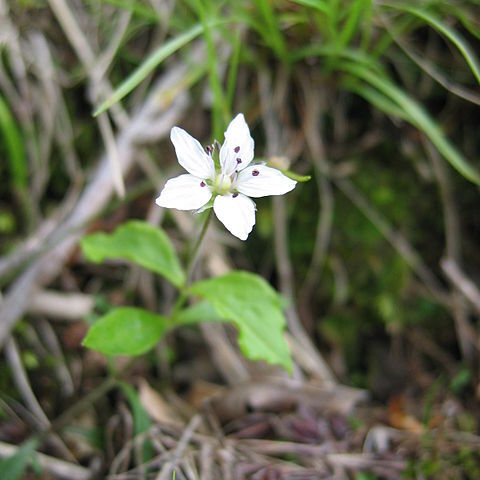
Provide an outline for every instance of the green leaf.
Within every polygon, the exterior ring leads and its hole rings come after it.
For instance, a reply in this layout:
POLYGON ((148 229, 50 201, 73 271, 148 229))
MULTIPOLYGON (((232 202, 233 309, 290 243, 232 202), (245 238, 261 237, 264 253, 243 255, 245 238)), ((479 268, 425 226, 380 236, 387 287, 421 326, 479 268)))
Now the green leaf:
POLYGON ((202 322, 210 322, 227 321, 221 316, 220 316, 210 303, 206 301, 202 301, 195 304, 183 310, 182 310, 173 317, 172 322, 175 326, 194 324, 202 322))
POLYGON ((129 221, 116 229, 113 234, 98 233, 85 237, 81 242, 81 247, 86 258, 92 262, 99 263, 107 259, 123 259, 131 261, 165 277, 173 284, 178 287, 183 286, 185 279, 185 275, 181 267, 177 256, 166 234, 159 228, 142 221, 129 221))
POLYGON ((236 271, 220 277, 199 282, 188 288, 190 293, 207 299, 220 316, 233 322, 239 331, 238 339, 241 350, 247 358, 254 360, 264 360, 273 364, 280 364, 290 372, 292 371, 292 361, 288 347, 284 337, 284 331, 286 324, 286 320, 281 308, 281 301, 276 291, 263 279, 257 275, 251 273, 236 271))
POLYGON ((125 382, 120 382, 119 385, 129 402, 132 410, 134 423, 134 430, 136 435, 146 432, 152 424, 152 420, 144 408, 137 393, 133 387, 129 384, 125 382))
POLYGON ((3 134, 5 145, 8 155, 9 164, 11 175, 13 185, 17 188, 26 189, 27 185, 27 169, 25 152, 23 148, 24 144, 14 119, 7 104, 0 95, 0 130, 3 134))
POLYGON ((103 353, 107 355, 119 355, 136 356, 144 353, 153 348, 169 327, 170 323, 166 317, 151 313, 141 308, 127 307, 121 307, 113 310, 98 320, 89 330, 86 337, 83 342, 84 346, 103 353))
MULTIPOLYGON (((125 382, 120 382, 119 385, 129 402, 132 410, 134 427, 135 436, 139 435, 147 431, 153 423, 149 415, 146 411, 141 402, 138 394, 132 386, 125 382)), ((142 461, 147 463, 153 456, 153 447, 150 441, 146 441, 141 443, 142 461)))
POLYGON ((203 26, 198 24, 174 38, 166 42, 149 56, 138 68, 121 83, 107 100, 100 105, 93 115, 97 116, 125 97, 128 94, 168 57, 200 35, 203 30, 203 26))
POLYGON ((15 454, 10 457, 4 459, 0 459, 0 471, 2 480, 20 480, 25 470, 28 466, 35 452, 35 450, 38 446, 39 442, 37 438, 31 438, 22 444, 15 454))
POLYGON ((461 395, 472 383, 472 373, 470 369, 463 367, 453 378, 450 383, 450 389, 457 395, 461 395))

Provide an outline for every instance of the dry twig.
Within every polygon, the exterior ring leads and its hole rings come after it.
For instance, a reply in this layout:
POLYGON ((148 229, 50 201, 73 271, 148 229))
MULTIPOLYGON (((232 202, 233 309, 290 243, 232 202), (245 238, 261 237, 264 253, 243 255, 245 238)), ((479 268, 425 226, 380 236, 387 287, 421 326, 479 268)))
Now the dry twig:
MULTIPOLYGON (((461 248, 459 219, 454 196, 443 160, 430 142, 425 141, 425 147, 431 161, 438 184, 443 208, 446 249, 446 262, 453 262, 460 265, 462 256, 461 248)), ((476 335, 468 320, 467 302, 460 292, 454 290, 451 294, 451 309, 455 324, 457 338, 463 357, 469 364, 473 364, 475 356, 475 352, 478 342, 475 341, 476 335)))
MULTIPOLYGON (((50 243, 53 247, 33 262, 19 277, 12 285, 8 291, 0 310, 0 347, 3 345, 17 319, 26 311, 28 302, 24 300, 30 298, 39 287, 47 284, 56 276, 71 253, 75 248, 85 226, 92 217, 102 210, 111 196, 113 187, 108 156, 104 155, 95 173, 83 192, 70 216, 51 236, 50 243)), ((159 135, 156 140, 167 135, 171 127, 184 111, 187 104, 187 98, 185 94, 179 94, 166 109, 159 106, 157 99, 162 93, 178 84, 187 70, 184 65, 180 65, 176 68, 172 69, 157 83, 144 105, 131 120, 127 127, 118 134, 117 142, 120 158, 120 164, 123 171, 127 171, 133 166, 135 149, 138 139, 133 132, 148 131, 153 128, 159 135)))
MULTIPOLYGON (((288 251, 286 229, 286 215, 284 197, 274 197, 273 201, 275 220, 275 234, 274 238, 275 244, 275 253, 280 279, 280 290, 292 303, 294 297, 293 272, 288 251)), ((277 121, 278 116, 278 104, 274 104, 269 74, 262 70, 259 75, 260 89, 260 96, 262 103, 262 110, 267 138, 267 153, 270 157, 283 151, 285 146, 282 142, 285 136, 281 134, 280 126, 277 121)), ((300 321, 296 308, 293 304, 287 311, 288 326, 292 334, 310 356, 312 362, 316 364, 316 374, 325 382, 335 382, 334 376, 327 364, 313 344, 300 321)), ((281 85, 285 85, 285 79, 281 85)))

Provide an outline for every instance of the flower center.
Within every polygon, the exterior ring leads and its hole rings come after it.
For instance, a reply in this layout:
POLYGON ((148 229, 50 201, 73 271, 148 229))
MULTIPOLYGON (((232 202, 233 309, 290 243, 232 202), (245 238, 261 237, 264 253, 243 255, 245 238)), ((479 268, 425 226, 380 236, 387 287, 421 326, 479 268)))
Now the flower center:
POLYGON ((232 181, 231 181, 230 177, 223 174, 218 174, 215 179, 215 183, 214 185, 215 191, 222 195, 228 192, 230 189, 232 185, 232 181))

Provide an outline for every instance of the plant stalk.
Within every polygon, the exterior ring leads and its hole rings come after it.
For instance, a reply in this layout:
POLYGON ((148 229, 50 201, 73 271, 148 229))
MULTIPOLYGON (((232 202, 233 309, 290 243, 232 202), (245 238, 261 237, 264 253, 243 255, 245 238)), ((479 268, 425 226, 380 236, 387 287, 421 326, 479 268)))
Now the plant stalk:
POLYGON ((185 288, 190 284, 191 278, 196 262, 198 255, 199 250, 202 243, 206 234, 209 224, 213 214, 213 208, 209 209, 203 225, 200 234, 195 243, 191 251, 187 264, 186 272, 187 272, 185 288))

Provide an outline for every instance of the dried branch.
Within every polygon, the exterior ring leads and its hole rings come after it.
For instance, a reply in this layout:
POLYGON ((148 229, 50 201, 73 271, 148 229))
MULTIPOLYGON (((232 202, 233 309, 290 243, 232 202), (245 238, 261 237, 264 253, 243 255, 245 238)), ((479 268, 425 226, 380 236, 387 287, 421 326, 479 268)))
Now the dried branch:
MULTIPOLYGON (((49 283, 58 273, 74 249, 88 221, 102 210, 112 195, 113 187, 111 171, 108 156, 104 154, 96 171, 77 202, 71 214, 51 236, 49 244, 54 246, 33 262, 26 271, 19 276, 9 289, 0 310, 0 348, 4 345, 11 329, 27 308, 28 301, 40 287, 49 283)), ((133 165, 135 158, 134 154, 138 139, 132 132, 155 130, 158 135, 157 140, 166 136, 175 122, 180 118, 187 106, 187 95, 181 91, 168 107, 163 109, 156 99, 161 97, 163 92, 180 83, 187 70, 183 64, 169 71, 153 89, 142 108, 138 110, 128 125, 117 135, 116 142, 118 146, 120 165, 123 172, 128 171, 133 165)))
POLYGON ((94 305, 94 298, 90 295, 79 293, 65 293, 49 290, 38 290, 32 296, 28 304, 28 312, 37 315, 43 315, 52 319, 68 321, 77 321, 83 319, 92 312, 94 305))
POLYGON ((171 474, 172 470, 183 454, 195 431, 198 428, 202 421, 202 417, 199 415, 197 415, 192 418, 187 426, 184 431, 176 447, 172 453, 171 459, 163 465, 161 470, 156 478, 158 480, 167 480, 171 474))
POLYGON ((480 314, 480 290, 472 280, 465 274, 454 260, 446 258, 441 261, 441 267, 444 273, 460 292, 468 299, 479 314, 480 314))
POLYGON ((328 177, 330 169, 323 140, 323 124, 322 117, 325 106, 324 95, 314 86, 312 80, 305 75, 300 74, 299 78, 303 86, 304 104, 303 128, 313 167, 315 171, 315 177, 319 194, 319 200, 320 210, 318 218, 314 250, 310 264, 303 284, 300 290, 303 298, 309 299, 318 280, 324 264, 330 240, 333 218, 334 199, 331 184, 328 177))
MULTIPOLYGON (((447 170, 443 161, 436 150, 431 143, 425 140, 424 145, 431 161, 440 192, 440 196, 443 208, 446 249, 446 262, 453 262, 460 265, 462 257, 460 224, 454 196, 450 183, 447 170)), ((457 291, 452 291, 451 309, 455 324, 457 339, 463 358, 471 365, 475 362, 476 338, 474 330, 469 323, 468 317, 467 304, 465 298, 457 291)))
MULTIPOLYGON (((287 220, 284 197, 273 197, 273 210, 275 218, 274 224, 275 232, 274 240, 275 244, 275 254, 280 280, 280 290, 292 303, 294 298, 293 273, 287 243, 287 220)), ((281 136, 281 130, 277 120, 280 115, 275 110, 277 106, 273 104, 271 83, 268 73, 262 70, 259 75, 260 91, 260 96, 262 103, 262 112, 267 138, 267 155, 273 156, 284 150, 285 135, 281 136)), ((313 344, 300 321, 296 308, 293 304, 287 311, 288 327, 292 334, 310 356, 312 361, 316 364, 316 374, 325 382, 335 382, 334 376, 327 364, 313 344)))
POLYGON ((36 420, 38 429, 44 429, 50 427, 50 422, 33 392, 25 370, 21 361, 19 350, 14 339, 10 338, 6 344, 5 349, 6 358, 12 371, 12 377, 23 400, 33 414, 36 420))

